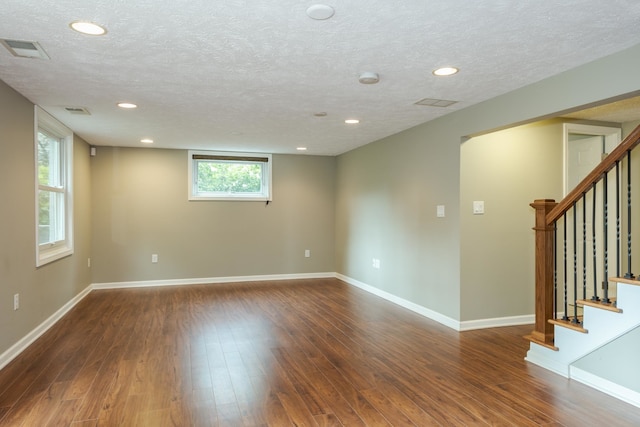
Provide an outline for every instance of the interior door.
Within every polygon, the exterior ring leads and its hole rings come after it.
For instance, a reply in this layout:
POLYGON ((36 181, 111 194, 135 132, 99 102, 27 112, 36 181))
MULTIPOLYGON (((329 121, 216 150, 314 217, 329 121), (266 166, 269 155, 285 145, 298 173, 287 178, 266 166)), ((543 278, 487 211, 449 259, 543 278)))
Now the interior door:
POLYGON ((598 165, 606 153, 604 136, 600 135, 569 134, 568 147, 567 191, 573 189, 598 165))
MULTIPOLYGON (((574 127, 565 128, 565 195, 575 188, 621 141, 621 132, 619 128, 595 127, 581 125, 574 127)), ((577 299, 581 299, 583 295, 583 271, 586 272, 587 299, 593 294, 593 225, 595 221, 596 243, 598 256, 596 260, 596 280, 599 296, 602 297, 602 285, 604 269, 604 261, 602 251, 604 236, 602 199, 604 194, 603 182, 596 187, 596 208, 595 219, 593 213, 593 191, 589 192, 577 206, 575 223, 577 266, 577 299), (585 245, 587 256, 583 254, 585 245), (586 215, 583 215, 583 209, 586 209, 586 215)), ((609 254, 616 249, 615 203, 616 197, 615 171, 608 175, 607 192, 609 204, 607 233, 606 237, 609 254)), ((573 211, 567 216, 567 236, 570 241, 568 247, 568 257, 570 261, 567 269, 570 294, 569 300, 573 302, 573 250, 572 246, 573 236, 573 211)), ((608 265, 610 277, 616 270, 616 265, 608 265)), ((615 296, 615 289, 610 289, 610 297, 615 296)))

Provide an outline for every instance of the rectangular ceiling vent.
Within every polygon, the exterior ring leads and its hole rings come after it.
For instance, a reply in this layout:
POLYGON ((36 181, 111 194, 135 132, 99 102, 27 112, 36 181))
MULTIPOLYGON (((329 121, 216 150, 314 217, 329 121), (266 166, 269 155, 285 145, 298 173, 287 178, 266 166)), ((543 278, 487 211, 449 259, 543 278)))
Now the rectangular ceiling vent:
POLYGON ((90 115, 91 113, 84 107, 77 107, 65 106, 64 109, 68 112, 72 114, 81 115, 90 115))
POLYGON ((36 42, 4 39, 0 39, 0 43, 13 55, 17 57, 32 58, 46 59, 50 59, 42 47, 36 42))
POLYGON ((454 104, 458 102, 458 101, 445 100, 437 99, 425 98, 421 100, 416 102, 415 105, 427 106, 440 107, 447 107, 454 104))

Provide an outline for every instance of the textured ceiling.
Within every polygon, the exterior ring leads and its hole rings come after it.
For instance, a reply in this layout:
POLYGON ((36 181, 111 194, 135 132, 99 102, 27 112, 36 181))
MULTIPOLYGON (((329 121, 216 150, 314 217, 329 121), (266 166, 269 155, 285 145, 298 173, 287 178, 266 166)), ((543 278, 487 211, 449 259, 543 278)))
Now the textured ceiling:
POLYGON ((297 146, 307 146, 307 154, 335 155, 640 43, 640 0, 564 0, 560 2, 520 0, 404 0, 400 2, 377 0, 355 0, 325 3, 335 7, 335 16, 325 21, 310 20, 305 11, 316 2, 294 0, 249 1, 173 0, 3 0, 0 5, 0 38, 37 41, 52 59, 48 60, 16 58, 0 47, 0 78, 35 103, 40 105, 93 145, 140 146, 140 138, 154 138, 154 147, 294 153, 297 146), (106 26, 108 33, 102 37, 85 36, 69 30, 69 22, 86 19, 106 26), (414 105, 423 97, 459 101, 446 108, 414 105), (448 77, 434 77, 431 70, 444 65, 457 66, 461 73, 448 77), (359 84, 358 75, 365 71, 379 72, 380 82, 374 85, 359 84), (91 116, 69 114, 63 106, 87 107, 91 116), (118 101, 136 102, 140 108, 127 112, 116 107, 118 101), (348 117, 362 120, 358 125, 343 124, 348 117), (318 112, 327 112, 325 117, 313 116, 318 112))
POLYGON ((614 122, 620 123, 640 120, 640 97, 634 97, 605 104, 564 115, 563 117, 588 120, 594 120, 614 122))

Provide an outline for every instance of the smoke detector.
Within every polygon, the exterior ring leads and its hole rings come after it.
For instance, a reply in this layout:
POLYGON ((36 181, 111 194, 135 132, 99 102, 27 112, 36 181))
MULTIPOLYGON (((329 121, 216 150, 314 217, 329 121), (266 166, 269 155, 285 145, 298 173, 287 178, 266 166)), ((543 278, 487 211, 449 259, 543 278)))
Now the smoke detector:
POLYGON ((379 82, 379 76, 377 73, 371 72, 363 72, 359 77, 359 82, 362 84, 375 84, 379 82))
POLYGON ((334 15, 335 11, 332 7, 327 5, 321 4, 316 4, 309 7, 306 12, 308 16, 312 19, 317 20, 326 20, 330 18, 334 15))

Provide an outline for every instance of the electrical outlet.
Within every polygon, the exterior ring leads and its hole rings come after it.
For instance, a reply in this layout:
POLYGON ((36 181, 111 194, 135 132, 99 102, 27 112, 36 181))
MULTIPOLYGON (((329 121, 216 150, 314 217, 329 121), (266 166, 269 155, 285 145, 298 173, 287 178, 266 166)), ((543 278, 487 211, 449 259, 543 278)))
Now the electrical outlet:
POLYGON ((14 294, 14 298, 13 302, 14 306, 14 311, 19 309, 19 292, 18 294, 14 294))
POLYGON ((376 269, 380 269, 380 260, 375 258, 373 258, 372 263, 372 267, 376 269))
POLYGON ((304 253, 304 255, 307 259, 308 258, 311 256, 310 251, 309 249, 306 249, 304 253))
POLYGON ((151 262, 153 263, 157 263, 158 261, 158 254, 152 254, 151 258, 151 262))

